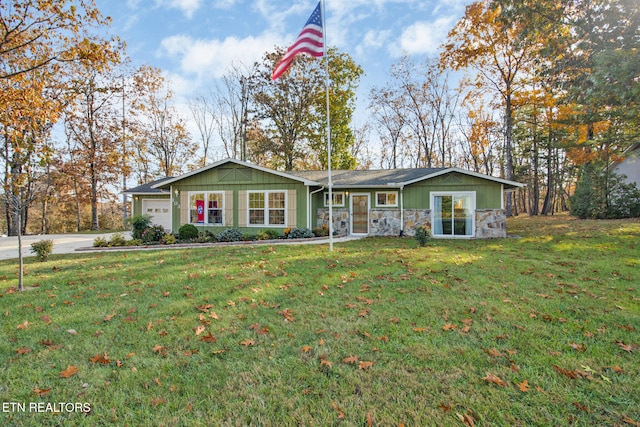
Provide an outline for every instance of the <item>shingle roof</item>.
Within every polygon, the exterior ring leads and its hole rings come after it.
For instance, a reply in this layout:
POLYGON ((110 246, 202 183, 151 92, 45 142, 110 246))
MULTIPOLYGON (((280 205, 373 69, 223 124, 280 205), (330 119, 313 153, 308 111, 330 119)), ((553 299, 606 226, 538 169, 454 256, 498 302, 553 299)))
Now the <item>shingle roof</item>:
MULTIPOLYGON (((342 186, 349 187, 366 186, 370 187, 385 186, 398 186, 403 183, 414 181, 429 175, 445 170, 447 168, 417 168, 415 169, 375 170, 332 170, 331 176, 333 186, 341 187, 342 186)), ((322 171, 297 171, 287 172, 290 174, 316 182, 322 185, 328 185, 327 170, 322 171)))
POLYGON ((128 189, 122 192, 122 194, 145 194, 150 195, 157 194, 159 195, 168 193, 168 190, 157 189, 152 186, 160 184, 163 182, 173 178, 171 177, 165 177, 136 187, 128 189))

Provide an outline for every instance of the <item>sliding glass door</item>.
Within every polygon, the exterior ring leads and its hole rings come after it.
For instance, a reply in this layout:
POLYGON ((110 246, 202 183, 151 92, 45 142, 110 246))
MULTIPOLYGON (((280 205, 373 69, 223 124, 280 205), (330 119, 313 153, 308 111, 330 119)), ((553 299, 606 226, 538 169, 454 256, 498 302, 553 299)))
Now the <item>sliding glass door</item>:
POLYGON ((436 237, 473 237, 475 225, 475 192, 456 192, 452 193, 438 192, 431 192, 432 230, 432 234, 436 237))

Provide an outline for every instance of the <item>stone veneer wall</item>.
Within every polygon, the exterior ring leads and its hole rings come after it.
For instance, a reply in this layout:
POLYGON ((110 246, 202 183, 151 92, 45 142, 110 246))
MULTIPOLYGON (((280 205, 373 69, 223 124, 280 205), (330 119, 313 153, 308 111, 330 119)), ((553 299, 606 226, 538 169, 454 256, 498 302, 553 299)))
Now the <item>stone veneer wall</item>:
MULTIPOLYGON (((502 209, 478 209, 476 213, 476 223, 475 238, 506 238, 506 211, 502 209)), ((373 236, 398 236, 400 232, 400 209, 370 209, 370 215, 369 234, 373 236)), ((404 209, 404 236, 414 236, 416 227, 420 225, 431 227, 431 211, 427 209, 404 209)), ((344 208, 333 208, 333 215, 334 231, 338 234, 350 234, 349 210, 344 208)), ((328 208, 317 210, 317 227, 328 224, 328 208)))
POLYGON ((507 238, 506 225, 506 210, 502 209, 476 209, 476 229, 475 238, 507 238))
MULTIPOLYGON (((350 234, 350 226, 349 209, 345 208, 333 208, 333 229, 335 234, 342 235, 346 235, 350 234)), ((319 208, 316 213, 317 227, 328 226, 329 220, 329 208, 319 208)))

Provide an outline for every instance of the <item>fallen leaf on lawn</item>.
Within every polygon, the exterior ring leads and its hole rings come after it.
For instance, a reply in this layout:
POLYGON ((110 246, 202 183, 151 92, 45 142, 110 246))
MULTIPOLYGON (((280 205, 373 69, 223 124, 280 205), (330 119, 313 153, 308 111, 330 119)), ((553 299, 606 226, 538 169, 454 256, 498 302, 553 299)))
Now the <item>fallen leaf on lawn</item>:
POLYGON ((155 398, 151 399, 150 404, 153 406, 158 406, 158 405, 166 403, 166 399, 161 397, 157 397, 159 398, 155 398))
POLYGON ((442 331, 449 331, 457 329, 457 325, 449 323, 444 325, 443 325, 442 329, 444 330, 442 331))
POLYGON ((26 321, 16 326, 16 329, 20 329, 19 330, 28 328, 30 324, 28 321, 26 321))
POLYGON ((390 317, 389 322, 392 323, 396 324, 400 322, 400 319, 398 318, 391 318, 390 317))
POLYGON ((208 332, 208 335, 204 335, 201 339, 201 341, 212 343, 213 343, 217 342, 217 338, 214 336, 213 336, 211 332, 208 332))
POLYGON ((72 335, 76 335, 79 333, 74 329, 70 329, 66 331, 68 333, 72 335))
POLYGON ((450 411, 451 411, 452 407, 451 405, 447 405, 443 403, 439 405, 439 407, 442 411, 446 413, 450 411))
POLYGON ((280 313, 285 319, 285 321, 292 322, 294 322, 295 319, 292 314, 292 310, 291 310, 287 308, 287 309, 281 311, 280 313))
POLYGON ((15 348, 16 353, 19 355, 27 354, 32 351, 30 348, 25 347, 15 348))
POLYGON ((247 347, 255 345, 255 341, 254 340, 246 339, 244 341, 240 342, 240 345, 247 347))
POLYGON ((307 353, 312 349, 312 347, 307 345, 306 345, 301 348, 302 352, 307 353))
POLYGON ((115 315, 115 313, 112 313, 112 314, 105 316, 103 320, 105 321, 103 322, 108 322, 112 320, 115 315))
POLYGON ((39 396, 42 396, 48 393, 53 389, 49 388, 43 389, 37 388, 32 389, 33 393, 39 396))
POLYGON ((625 423, 636 427, 640 427, 640 422, 635 421, 628 417, 625 417, 623 420, 625 423))
POLYGON ((201 325, 200 325, 193 329, 196 335, 197 336, 198 336, 203 332, 205 331, 205 326, 201 325))
POLYGON ((372 427, 373 425, 373 419, 370 413, 367 413, 367 425, 368 427, 372 427))
POLYGON ((483 378, 483 380, 496 384, 503 387, 507 387, 507 384, 497 376, 493 374, 489 373, 487 373, 486 377, 483 378))
POLYGON ((426 331, 426 328, 424 327, 415 327, 414 326, 413 331, 421 333, 426 331))
POLYGON ((473 418, 470 415, 466 414, 463 415, 459 413, 456 413, 457 416, 464 425, 468 427, 474 427, 475 425, 473 418))
POLYGON ((626 344, 623 342, 619 341, 615 341, 616 346, 617 345, 623 350, 630 353, 633 351, 632 345, 626 344))
POLYGON ((373 366, 373 362, 369 361, 360 361, 359 364, 359 369, 362 370, 367 370, 373 366))
POLYGON ((577 351, 582 352, 586 351, 586 348, 584 344, 570 343, 572 344, 569 344, 570 347, 577 351))
POLYGON ((332 362, 328 360, 323 358, 322 360, 321 358, 320 367, 325 366, 330 369, 331 367, 332 369, 332 362))
POLYGON ((164 351, 165 347, 166 346, 162 346, 157 344, 153 347, 153 352, 155 353, 159 353, 164 351))
POLYGON ((218 355, 226 352, 228 350, 224 349, 219 349, 221 350, 216 350, 212 351, 213 356, 214 355, 218 355))
POLYGON ((554 364, 553 368, 555 371, 571 379, 576 379, 581 377, 580 374, 574 371, 568 370, 564 368, 559 367, 555 365, 554 364))
POLYGON ((332 402, 332 406, 336 411, 338 414, 338 419, 342 419, 345 418, 345 415, 341 408, 333 401, 332 402))
POLYGON ((354 364, 359 360, 358 356, 350 356, 343 359, 344 364, 345 363, 354 364))
POLYGON ((530 391, 529 385, 528 384, 528 380, 525 379, 522 383, 517 384, 518 387, 520 391, 525 392, 525 393, 530 391))
POLYGON ((44 315, 39 318, 45 323, 48 324, 52 323, 49 315, 44 315))
POLYGON ((76 366, 70 365, 66 369, 60 372, 59 376, 63 378, 68 378, 74 375, 78 372, 79 369, 76 366))
POLYGON ((154 377, 154 381, 158 386, 162 386, 162 384, 160 380, 156 377, 154 377))
POLYGON ((90 361, 94 363, 98 363, 106 365, 110 364, 111 362, 109 358, 106 353, 102 354, 98 354, 91 358, 90 357, 90 361))

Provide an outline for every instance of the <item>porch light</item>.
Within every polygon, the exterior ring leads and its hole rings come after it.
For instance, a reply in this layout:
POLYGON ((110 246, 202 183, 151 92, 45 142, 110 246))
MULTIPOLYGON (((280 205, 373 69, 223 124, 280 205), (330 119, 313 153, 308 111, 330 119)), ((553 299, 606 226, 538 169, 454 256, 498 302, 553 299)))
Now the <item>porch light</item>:
POLYGON ((179 195, 179 191, 176 187, 176 189, 174 189, 174 194, 177 198, 179 195))

